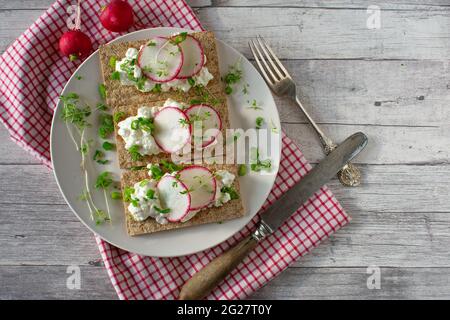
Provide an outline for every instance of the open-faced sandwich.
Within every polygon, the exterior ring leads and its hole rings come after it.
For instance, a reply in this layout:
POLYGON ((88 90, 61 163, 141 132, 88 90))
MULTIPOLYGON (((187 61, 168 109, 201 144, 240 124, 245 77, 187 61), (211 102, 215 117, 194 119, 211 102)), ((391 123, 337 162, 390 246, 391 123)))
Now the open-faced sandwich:
POLYGON ((105 85, 108 89, 106 100, 108 105, 114 107, 131 103, 141 104, 171 98, 177 101, 189 101, 194 98, 223 92, 223 87, 220 76, 215 38, 213 32, 199 32, 190 34, 182 33, 169 37, 156 37, 152 39, 104 45, 99 50, 103 76, 105 85))
POLYGON ((210 32, 199 32, 191 34, 181 33, 168 37, 155 37, 149 40, 106 45, 99 48, 106 92, 106 101, 114 110, 115 135, 120 168, 123 169, 122 186, 128 234, 137 235, 207 223, 219 222, 244 216, 235 165, 210 164, 207 160, 196 159, 195 165, 187 164, 192 158, 178 162, 173 162, 173 156, 194 150, 210 148, 221 138, 225 137, 225 130, 230 127, 227 104, 220 78, 217 53, 214 35, 210 32), (201 135, 194 134, 196 129, 200 129, 201 135))

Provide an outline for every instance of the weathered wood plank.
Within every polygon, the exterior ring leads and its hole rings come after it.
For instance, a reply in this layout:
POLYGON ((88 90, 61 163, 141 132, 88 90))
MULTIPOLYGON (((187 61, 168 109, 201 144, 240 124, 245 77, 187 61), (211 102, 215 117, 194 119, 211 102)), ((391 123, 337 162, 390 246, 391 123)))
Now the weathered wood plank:
MULTIPOLYGON (((217 7, 286 7, 309 8, 328 8, 365 9, 369 6, 374 4, 373 2, 366 0, 340 0, 328 1, 306 0, 299 1, 297 0, 260 0, 256 1, 252 0, 189 0, 188 3, 193 7, 204 7, 208 6, 217 7)), ((393 2, 385 0, 375 2, 379 6, 383 9, 403 9, 418 10, 426 7, 443 6, 449 6, 448 1, 444 0, 434 0, 428 1, 412 0, 402 0, 393 2)))
MULTIPOLYGON (((364 166, 362 170, 365 177, 361 187, 352 189, 344 188, 335 180, 328 185, 353 218, 351 223, 298 262, 299 266, 363 266, 374 264, 385 266, 413 267, 449 266, 450 255, 448 251, 450 219, 447 196, 450 192, 450 166, 364 166)), ((53 180, 52 174, 40 166, 4 166, 0 167, 0 183, 3 189, 0 195, 0 240, 3 244, 0 265, 31 264, 71 264, 88 265, 98 258, 98 252, 92 235, 76 218, 65 204, 53 180), (20 174, 27 178, 19 180, 20 174), (20 195, 18 190, 21 183, 20 195)))
POLYGON ((80 266, 80 289, 68 289, 66 283, 68 277, 73 273, 67 273, 68 269, 64 264, 59 266, 0 266, 0 299, 78 299, 82 300, 95 299, 118 299, 115 291, 108 277, 106 270, 101 266, 80 266))
MULTIPOLYGON (((378 30, 370 30, 366 28, 367 12, 360 10, 352 10, 305 8, 287 8, 205 7, 198 10, 200 19, 207 28, 216 32, 217 36, 248 56, 247 41, 256 34, 261 34, 271 43, 282 58, 291 59, 401 59, 445 59, 450 47, 448 32, 450 21, 450 7, 435 11, 422 12, 418 11, 386 11, 382 13, 382 28, 378 30), (240 27, 242 22, 246 20, 246 28, 240 27)), ((0 12, 0 19, 5 27, 0 30, 0 51, 4 49, 43 12, 36 10, 21 10, 19 15, 17 11, 5 10, 0 12)))
POLYGON ((257 34, 264 36, 272 45, 281 58, 290 59, 439 59, 445 59, 450 47, 450 40, 448 36, 450 21, 450 8, 424 13, 417 11, 383 11, 381 17, 382 28, 375 30, 366 29, 367 12, 360 10, 281 8, 239 8, 202 8, 198 10, 200 19, 206 28, 216 32, 217 37, 249 56, 248 41, 257 34), (247 25, 242 28, 242 21, 247 25))
MULTIPOLYGON (((363 125, 438 126, 450 122, 450 115, 447 108, 450 103, 450 75, 448 62, 440 61, 382 61, 330 60, 322 61, 298 60, 292 61, 283 61, 297 83, 300 91, 301 100, 316 121, 324 123, 357 124, 363 125)), ((286 99, 277 98, 276 101, 282 122, 304 122, 305 119, 297 106, 286 99)), ((250 88, 250 96, 254 94, 250 88)))
MULTIPOLYGON (((188 0, 187 3, 193 8, 210 6, 215 7, 301 7, 330 8, 341 8, 364 9, 373 4, 371 1, 363 0, 351 0, 327 1, 305 0, 301 1, 293 0, 260 0, 256 1, 252 0, 188 0)), ((414 10, 431 7, 440 6, 448 6, 447 0, 429 0, 425 1, 415 0, 399 0, 394 3, 392 1, 382 0, 375 3, 383 9, 407 9, 414 10)), ((46 10, 55 0, 29 0, 25 1, 19 0, 0 0, 0 10, 29 9, 39 9, 46 10)))
MULTIPOLYGON (((322 129, 338 143, 357 131, 363 131, 369 138, 369 143, 365 150, 355 159, 354 163, 379 164, 418 164, 449 163, 450 155, 450 151, 448 148, 450 138, 448 134, 449 130, 445 127, 407 127, 385 126, 355 125, 337 125, 321 124, 322 129)), ((283 127, 287 134, 295 141, 300 144, 303 152, 308 159, 313 162, 317 162, 323 158, 323 153, 317 137, 308 124, 288 123, 284 123, 283 127)))
POLYGON ((277 299, 448 299, 450 295, 450 268, 381 268, 381 288, 371 290, 367 288, 367 279, 366 268, 290 268, 269 284, 252 295, 252 299, 264 299, 268 298, 277 299))
MULTIPOLYGON (((450 268, 381 268, 381 288, 372 290, 367 288, 367 277, 366 268, 290 268, 250 297, 254 299, 355 299, 448 299, 450 290, 450 268)), ((0 271, 2 287, 0 285, 0 299, 117 299, 117 298, 104 269, 100 267, 81 267, 81 290, 71 290, 66 288, 67 274, 67 266, 1 266, 0 271)))

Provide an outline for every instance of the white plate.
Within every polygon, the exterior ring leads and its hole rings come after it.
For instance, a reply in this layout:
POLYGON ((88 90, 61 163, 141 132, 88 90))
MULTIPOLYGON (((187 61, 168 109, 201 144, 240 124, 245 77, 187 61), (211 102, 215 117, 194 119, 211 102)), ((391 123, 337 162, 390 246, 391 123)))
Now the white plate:
MULTIPOLYGON (((108 242, 120 248, 143 255, 165 257, 187 255, 215 246, 233 235, 246 225, 258 211, 266 199, 273 185, 278 170, 281 148, 280 133, 271 147, 273 168, 269 174, 258 174, 252 173, 240 178, 241 194, 246 210, 245 217, 218 224, 217 223, 135 237, 130 237, 126 231, 122 202, 110 199, 112 218, 112 223, 97 225, 91 219, 85 202, 78 200, 84 184, 80 169, 80 154, 76 151, 65 126, 61 119, 62 102, 55 109, 51 133, 51 154, 55 176, 60 189, 67 203, 79 219, 92 231, 108 242)), ((268 122, 272 121, 276 128, 280 129, 279 116, 272 95, 258 72, 248 60, 231 47, 218 40, 217 43, 221 70, 224 74, 238 59, 242 59, 243 83, 249 83, 249 95, 237 92, 228 98, 232 128, 255 128, 255 118, 262 115, 268 122), (247 100, 256 99, 263 109, 258 111, 246 108, 247 100)), ((78 68, 61 93, 76 92, 86 101, 93 106, 100 101, 98 86, 101 80, 99 56, 97 50, 78 68), (78 80, 76 76, 82 76, 83 80, 78 80)), ((169 35, 177 32, 190 30, 174 28, 156 28, 137 31, 118 38, 112 42, 119 42, 146 39, 159 35, 169 35)), ((90 170, 91 184, 93 184, 99 171, 111 171, 118 182, 120 175, 115 152, 106 152, 111 162, 107 165, 93 165, 90 170)), ((104 206, 103 192, 93 191, 94 200, 104 206)), ((90 137, 96 137, 97 124, 93 122, 93 127, 86 133, 90 137)), ((96 148, 101 149, 100 140, 96 148)), ((267 151, 261 150, 262 156, 267 151)))

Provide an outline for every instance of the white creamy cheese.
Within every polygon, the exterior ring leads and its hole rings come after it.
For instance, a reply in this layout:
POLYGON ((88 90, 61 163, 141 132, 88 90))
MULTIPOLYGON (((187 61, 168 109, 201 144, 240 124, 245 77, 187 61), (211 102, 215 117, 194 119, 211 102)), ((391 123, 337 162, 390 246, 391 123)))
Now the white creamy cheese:
POLYGON ((214 201, 214 205, 215 207, 219 207, 231 200, 231 197, 229 193, 221 191, 222 187, 231 187, 231 186, 234 181, 235 177, 233 174, 226 170, 219 170, 215 172, 216 182, 216 192, 214 201))
POLYGON ((163 105, 162 108, 167 107, 176 107, 182 110, 189 108, 187 104, 176 101, 170 98, 168 98, 163 105))
POLYGON ((138 182, 134 186, 134 192, 131 196, 132 202, 128 205, 128 210, 136 221, 143 221, 150 217, 154 218, 158 223, 162 224, 166 224, 167 220, 164 215, 155 210, 155 207, 161 208, 158 191, 157 192, 156 181, 149 179, 138 182), (153 190, 152 198, 149 198, 149 190, 153 190))
MULTIPOLYGON (((141 87, 137 87, 137 82, 144 76, 141 69, 137 64, 137 59, 139 51, 135 48, 128 48, 124 58, 116 62, 116 66, 115 71, 119 72, 121 85, 135 85, 140 92, 148 92, 154 89, 157 83, 147 79, 143 83, 141 87), (123 68, 123 66, 127 66, 131 73, 131 80, 128 73, 123 68), (132 63, 133 59, 135 63, 132 63)), ((188 92, 192 87, 188 80, 189 79, 175 79, 161 84, 161 91, 166 92, 172 89, 188 92)), ((203 66, 197 75, 192 76, 192 78, 195 82, 196 85, 206 86, 214 77, 209 71, 207 67, 203 66)), ((205 65, 206 63, 206 55, 205 57, 205 65)))
POLYGON ((129 117, 122 121, 118 123, 118 134, 122 137, 125 142, 125 147, 127 150, 136 145, 139 147, 139 153, 142 155, 146 155, 157 154, 161 152, 161 150, 156 143, 151 133, 140 128, 134 129, 131 128, 132 122, 140 117, 147 118, 153 118, 154 112, 154 107, 146 107, 144 106, 139 108, 137 116, 129 117))

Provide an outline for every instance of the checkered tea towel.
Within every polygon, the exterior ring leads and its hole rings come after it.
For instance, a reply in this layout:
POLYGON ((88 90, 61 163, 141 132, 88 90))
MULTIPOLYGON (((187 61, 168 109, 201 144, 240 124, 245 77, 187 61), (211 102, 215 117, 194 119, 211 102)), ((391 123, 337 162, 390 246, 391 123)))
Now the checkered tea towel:
MULTIPOLYGON (((0 118, 14 141, 50 167, 49 138, 52 114, 64 85, 78 65, 62 57, 58 51, 58 38, 66 31, 67 7, 76 2, 61 0, 55 3, 2 54, 0 61, 0 118)), ((291 217, 276 233, 261 241, 255 249, 207 298, 212 299, 233 299, 246 297, 275 277, 297 259, 308 252, 320 242, 348 222, 349 218, 330 191, 324 186, 301 207, 291 217)), ((196 254, 174 258, 159 258, 140 256, 117 248, 97 237, 97 242, 108 273, 120 299, 176 299, 183 283, 215 257, 253 231, 258 220, 257 215, 245 228, 226 241, 212 248, 196 254)), ((129 2, 133 6, 137 22, 135 29, 144 27, 171 26, 202 30, 201 25, 187 4, 182 0, 144 0, 129 2)), ((311 169, 298 147, 281 132, 283 145, 279 172, 272 190, 263 209, 272 203, 311 169)), ((81 30, 89 35, 95 48, 117 36, 101 27, 98 16, 103 3, 95 0, 82 0, 81 30)))

